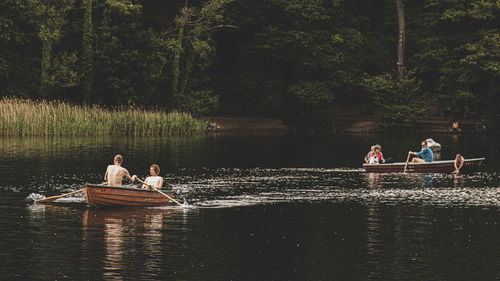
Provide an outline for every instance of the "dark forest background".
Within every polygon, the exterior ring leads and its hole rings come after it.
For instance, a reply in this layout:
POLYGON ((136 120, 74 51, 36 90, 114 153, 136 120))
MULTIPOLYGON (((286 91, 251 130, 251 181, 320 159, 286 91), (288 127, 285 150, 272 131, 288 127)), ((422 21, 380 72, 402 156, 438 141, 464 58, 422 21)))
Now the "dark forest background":
POLYGON ((416 118, 440 117, 452 119, 475 118, 499 119, 498 108, 500 96, 500 2, 484 0, 424 0, 420 1, 388 0, 209 0, 205 1, 195 0, 1 0, 0 5, 0 95, 34 99, 63 100, 76 103, 99 104, 106 106, 125 105, 138 105, 191 112, 196 116, 262 116, 279 118, 291 124, 321 120, 330 121, 342 113, 377 116, 386 127, 410 127, 416 118), (403 75, 398 75, 398 23, 397 2, 403 3, 405 28, 403 75))

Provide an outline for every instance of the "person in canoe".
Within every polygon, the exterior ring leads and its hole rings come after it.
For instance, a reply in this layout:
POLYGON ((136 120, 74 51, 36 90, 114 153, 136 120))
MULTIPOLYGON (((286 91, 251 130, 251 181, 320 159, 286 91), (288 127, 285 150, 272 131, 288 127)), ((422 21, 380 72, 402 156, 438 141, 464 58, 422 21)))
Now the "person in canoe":
POLYGON ((368 164, 382 164, 386 162, 381 151, 382 149, 382 147, 380 145, 376 144, 374 150, 374 152, 370 154, 370 156, 368 164))
POLYGON ((122 183, 123 177, 126 177, 130 182, 134 182, 137 177, 136 175, 130 176, 128 170, 120 166, 123 162, 123 157, 119 154, 114 157, 114 165, 109 165, 104 176, 104 180, 107 181, 109 186, 117 187, 121 187, 122 183))
POLYGON ((151 189, 151 187, 155 187, 160 190, 163 185, 163 179, 160 175, 159 177, 160 171, 160 167, 156 164, 152 164, 150 167, 150 172, 151 176, 147 177, 144 182, 146 183, 142 185, 143 190, 144 189, 151 189))
POLYGON ((433 153, 431 149, 427 146, 427 142, 424 140, 423 142, 422 140, 421 146, 422 148, 420 152, 411 152, 410 150, 409 154, 412 155, 417 156, 412 159, 412 163, 429 163, 433 161, 433 153))
POLYGON ((376 145, 372 145, 370 150, 365 157, 364 160, 366 164, 369 164, 370 160, 370 158, 375 152, 376 145))
POLYGON ((455 173, 459 173, 465 161, 465 159, 461 154, 457 154, 454 163, 455 173))

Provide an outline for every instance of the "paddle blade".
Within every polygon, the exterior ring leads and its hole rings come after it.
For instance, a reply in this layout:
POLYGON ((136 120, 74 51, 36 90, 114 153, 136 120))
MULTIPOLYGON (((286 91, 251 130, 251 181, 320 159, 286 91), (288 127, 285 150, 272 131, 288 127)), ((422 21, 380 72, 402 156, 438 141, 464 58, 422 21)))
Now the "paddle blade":
POLYGON ((53 201, 62 197, 63 197, 77 193, 81 192, 85 189, 81 189, 79 190, 65 194, 54 196, 53 196, 38 200, 35 201, 35 203, 49 203, 53 201))

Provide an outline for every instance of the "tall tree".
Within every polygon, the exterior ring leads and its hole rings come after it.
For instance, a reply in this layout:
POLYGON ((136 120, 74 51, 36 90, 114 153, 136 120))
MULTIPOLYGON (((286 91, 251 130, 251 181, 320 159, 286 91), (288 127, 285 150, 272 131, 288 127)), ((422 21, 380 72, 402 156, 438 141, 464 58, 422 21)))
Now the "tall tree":
POLYGON ((448 82, 448 87, 454 95, 449 99, 453 101, 453 110, 466 115, 473 113, 474 117, 485 116, 499 120, 498 105, 500 101, 499 79, 500 75, 500 1, 494 1, 474 0, 468 1, 463 5, 456 5, 445 10, 442 15, 443 20, 450 23, 462 33, 466 33, 466 36, 462 35, 463 40, 457 41, 455 52, 454 68, 450 68, 448 73, 457 79, 448 82))
POLYGON ((291 123, 301 119, 306 122, 323 118, 331 118, 335 106, 354 96, 353 92, 359 91, 363 60, 369 55, 362 48, 367 45, 366 36, 361 33, 362 23, 368 17, 355 15, 364 6, 353 1, 339 1, 261 0, 257 1, 250 0, 235 2, 231 16, 238 21, 239 29, 227 35, 228 47, 218 45, 219 53, 227 52, 233 56, 228 57, 223 71, 226 84, 222 90, 224 94, 221 102, 226 114, 252 115, 267 115, 287 118, 291 123))
POLYGON ((397 67, 398 79, 401 80, 403 79, 404 71, 404 58, 405 36, 405 5, 404 0, 396 0, 396 4, 398 17, 398 58, 397 67))
MULTIPOLYGON (((234 0, 210 0, 190 5, 189 1, 185 0, 183 5, 175 17, 173 25, 158 35, 157 41, 158 54, 162 61, 166 62, 170 62, 171 71, 161 69, 160 72, 170 77, 170 92, 165 94, 170 102, 170 107, 185 110, 194 109, 195 104, 199 104, 201 99, 212 104, 216 99, 212 95, 212 91, 202 88, 195 89, 201 85, 193 85, 203 80, 207 75, 203 73, 211 60, 211 56, 214 52, 214 43, 212 37, 212 32, 219 29, 226 28, 234 28, 235 26, 228 24, 224 16, 225 8, 234 0), (196 64, 196 70, 201 70, 198 79, 192 81, 192 73, 196 64)), ((189 110, 192 111, 207 111, 200 107, 199 110, 189 110)), ((213 108, 213 105, 207 106, 213 108)))
POLYGON ((53 83, 50 73, 51 69, 51 62, 52 48, 60 39, 62 35, 62 28, 67 22, 67 14, 73 7, 75 0, 27 0, 29 12, 32 16, 32 20, 38 29, 38 38, 42 41, 41 62, 40 85, 39 93, 41 97, 47 97, 49 89, 53 83))
POLYGON ((142 7, 137 1, 125 0, 106 0, 97 6, 96 17, 101 20, 96 25, 96 43, 94 59, 95 72, 93 88, 95 102, 110 104, 157 104, 161 101, 152 99, 156 89, 157 82, 152 79, 158 79, 153 73, 158 60, 153 45, 153 33, 149 27, 142 25, 142 7))
POLYGON ((26 4, 24 1, 10 0, 4 0, 0 2, 0 95, 14 95, 24 97, 31 97, 39 89, 39 58, 37 62, 39 55, 39 49, 34 42, 38 40, 31 27, 28 23, 30 17, 26 11, 26 4))
POLYGON ((93 48, 94 36, 92 14, 93 0, 83 0, 82 4, 84 12, 83 21, 82 53, 82 76, 83 94, 83 98, 85 102, 90 103, 92 96, 93 70, 94 56, 94 46, 93 48))
POLYGON ((181 10, 181 15, 175 19, 178 27, 177 37, 173 39, 172 49, 173 54, 172 71, 172 96, 174 101, 178 100, 179 89, 178 88, 180 72, 180 67, 181 53, 183 50, 182 46, 184 38, 184 32, 185 26, 189 19, 191 11, 188 8, 188 0, 184 0, 184 6, 181 10))

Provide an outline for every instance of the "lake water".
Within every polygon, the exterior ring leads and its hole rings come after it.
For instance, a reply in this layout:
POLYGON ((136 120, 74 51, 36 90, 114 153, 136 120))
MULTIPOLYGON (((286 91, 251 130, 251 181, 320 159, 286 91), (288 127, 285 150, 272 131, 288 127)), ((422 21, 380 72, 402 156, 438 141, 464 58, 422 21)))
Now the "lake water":
POLYGON ((437 135, 432 137, 442 145, 441 159, 451 159, 458 152, 467 158, 486 157, 485 167, 477 173, 466 175, 438 174, 367 174, 360 168, 362 159, 372 144, 381 143, 386 158, 391 156, 397 161, 405 161, 408 150, 419 150, 421 140, 430 136, 220 136, 153 138, 0 137, 0 249, 0 275, 3 280, 352 280, 500 280, 500 175, 499 136, 463 136, 437 135), (56 195, 80 189, 85 182, 101 183, 106 167, 118 152, 124 156, 124 167, 141 178, 146 176, 152 163, 160 164, 161 174, 173 186, 177 200, 189 202, 189 207, 133 208, 103 210, 87 208, 82 194, 60 199, 56 204, 42 205, 26 202, 30 194, 56 195))

